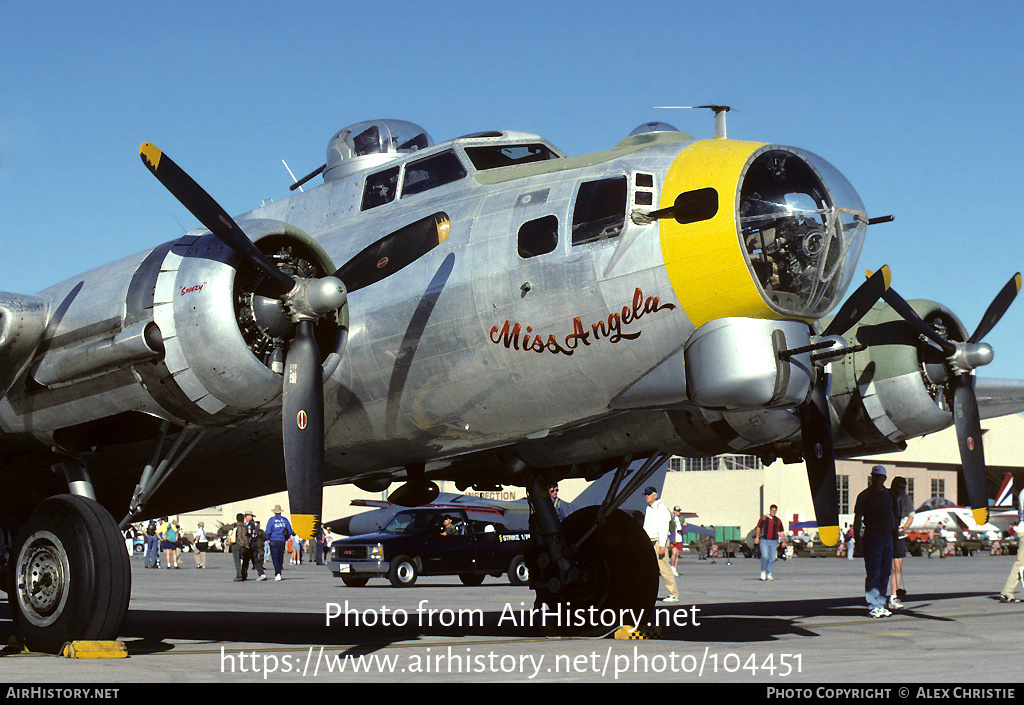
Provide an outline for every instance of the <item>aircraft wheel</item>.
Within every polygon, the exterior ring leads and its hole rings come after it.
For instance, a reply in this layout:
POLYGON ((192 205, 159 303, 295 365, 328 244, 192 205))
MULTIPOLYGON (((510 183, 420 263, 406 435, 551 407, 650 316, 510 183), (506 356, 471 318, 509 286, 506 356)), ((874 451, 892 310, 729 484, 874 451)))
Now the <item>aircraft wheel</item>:
POLYGON ((464 573, 459 575, 460 580, 464 585, 471 586, 478 586, 482 584, 485 576, 481 574, 464 573))
POLYGON ((131 590, 130 562, 124 544, 124 539, 110 514, 95 501, 73 495, 58 495, 40 502, 20 529, 12 547, 12 559, 8 572, 8 601, 16 633, 31 651, 58 653, 66 642, 77 640, 113 640, 118 636, 127 613, 131 590))
POLYGON ((349 587, 364 587, 368 582, 369 578, 364 576, 342 575, 342 582, 349 587))
MULTIPOLYGON (((583 580, 553 594, 543 587, 538 585, 538 596, 552 608, 562 603, 563 627, 568 622, 573 631, 589 634, 605 633, 612 628, 605 624, 606 618, 615 618, 617 627, 634 621, 629 615, 640 616, 641 624, 647 623, 658 594, 659 572, 651 541, 637 521, 624 512, 616 510, 581 545, 574 560, 583 574, 583 580), (596 620, 590 621, 590 607, 595 609, 596 620), (583 615, 585 624, 580 625, 576 615, 583 615)), ((562 526, 567 544, 572 545, 592 527, 598 506, 590 506, 578 510, 564 520, 562 526)))
POLYGON ((525 561, 524 557, 522 555, 514 557, 508 571, 508 577, 511 584, 517 586, 527 585, 529 582, 529 569, 525 561))
POLYGON ((409 587, 415 584, 418 577, 418 570, 413 559, 407 556, 397 556, 391 563, 388 577, 393 587, 409 587))

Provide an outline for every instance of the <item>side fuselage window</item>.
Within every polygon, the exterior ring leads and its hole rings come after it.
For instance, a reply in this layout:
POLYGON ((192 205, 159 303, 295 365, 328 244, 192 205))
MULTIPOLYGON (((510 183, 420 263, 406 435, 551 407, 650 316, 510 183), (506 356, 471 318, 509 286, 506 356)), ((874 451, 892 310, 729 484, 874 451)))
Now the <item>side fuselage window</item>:
POLYGON ((616 237, 621 233, 625 220, 627 200, 627 180, 624 176, 581 183, 574 208, 572 226, 572 245, 574 246, 603 239, 616 237))
POLYGON ((549 215, 524 223, 520 228, 518 234, 518 255, 524 259, 549 253, 556 248, 558 237, 558 221, 556 216, 549 215))
POLYGON ((466 147, 465 150, 476 169, 480 171, 554 159, 559 158, 552 151, 542 144, 466 147))

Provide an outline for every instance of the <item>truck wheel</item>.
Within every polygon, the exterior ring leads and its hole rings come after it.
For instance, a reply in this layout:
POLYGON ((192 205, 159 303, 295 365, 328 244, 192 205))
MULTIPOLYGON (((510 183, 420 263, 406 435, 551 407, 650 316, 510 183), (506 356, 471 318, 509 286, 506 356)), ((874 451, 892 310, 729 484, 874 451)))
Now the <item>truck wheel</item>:
POLYGON ((515 586, 521 586, 529 584, 529 570, 524 558, 524 556, 520 555, 513 558, 508 571, 508 577, 511 584, 515 586))
POLYGON ((418 571, 413 559, 407 556, 399 556, 391 561, 391 565, 388 576, 389 580, 394 587, 408 587, 414 585, 418 577, 418 571))
POLYGON ((482 584, 485 576, 481 574, 463 573, 458 576, 463 584, 469 586, 478 586, 482 584))
POLYGON ((93 500, 71 495, 57 495, 38 504, 19 531, 12 547, 8 569, 8 601, 16 633, 30 650, 57 654, 66 642, 77 640, 113 640, 118 636, 127 614, 131 591, 131 571, 123 537, 109 512, 93 500))
POLYGON ((369 578, 364 576, 342 575, 342 582, 349 587, 364 587, 368 582, 369 578))

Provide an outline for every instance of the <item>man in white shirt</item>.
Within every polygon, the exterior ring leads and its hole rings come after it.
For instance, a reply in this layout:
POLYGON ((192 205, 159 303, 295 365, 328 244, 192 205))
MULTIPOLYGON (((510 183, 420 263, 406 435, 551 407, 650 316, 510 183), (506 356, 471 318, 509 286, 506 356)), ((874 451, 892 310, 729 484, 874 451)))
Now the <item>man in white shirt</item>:
POLYGON ((1008 577, 1001 592, 1000 601, 1006 603, 1018 603, 1022 601, 1015 597, 1014 593, 1018 582, 1024 582, 1024 541, 1022 537, 1024 533, 1024 489, 1018 495, 1018 513, 1019 522, 1015 527, 1018 543, 1018 548, 1015 561, 1008 577))
POLYGON ((669 526, 671 518, 671 514, 666 506, 659 500, 657 490, 652 486, 648 486, 644 491, 645 498, 648 505, 643 527, 652 542, 660 573, 669 594, 663 601, 668 602, 679 602, 678 591, 669 560, 669 526))

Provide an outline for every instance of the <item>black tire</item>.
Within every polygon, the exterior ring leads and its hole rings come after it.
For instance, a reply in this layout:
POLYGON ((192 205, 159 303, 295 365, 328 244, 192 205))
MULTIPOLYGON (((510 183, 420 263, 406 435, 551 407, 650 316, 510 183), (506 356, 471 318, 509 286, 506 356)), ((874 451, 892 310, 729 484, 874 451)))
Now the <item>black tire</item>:
POLYGON ((419 574, 418 569, 414 560, 407 556, 398 556, 390 562, 388 578, 393 587, 409 587, 415 584, 419 574))
POLYGON ((519 555, 514 557, 507 572, 508 578, 510 583, 515 586, 529 585, 529 569, 523 556, 519 555))
POLYGON ((485 577, 486 576, 483 574, 463 573, 458 575, 463 584, 469 586, 477 586, 481 585, 485 577))
POLYGON ((118 636, 127 614, 131 591, 130 560, 125 549, 124 538, 109 512, 93 500, 71 495, 57 495, 38 504, 20 529, 12 547, 8 576, 8 601, 16 633, 30 651, 58 653, 66 642, 78 640, 113 640, 118 636))
MULTIPOLYGON (((616 616, 633 615, 622 620, 622 624, 632 623, 638 616, 642 625, 648 622, 658 594, 660 576, 654 551, 650 540, 639 523, 626 513, 616 510, 584 541, 573 560, 584 574, 583 581, 552 594, 544 585, 537 585, 537 596, 553 609, 560 604, 562 614, 583 614, 592 607, 599 613, 611 609, 616 616)), ((599 507, 591 506, 578 510, 564 520, 562 526, 567 545, 572 545, 592 527, 599 507)), ((598 623, 572 624, 572 632, 592 635, 607 632, 614 628, 598 623)))
POLYGON ((369 577, 364 576, 342 575, 341 578, 343 583, 349 587, 363 587, 368 583, 369 577))

